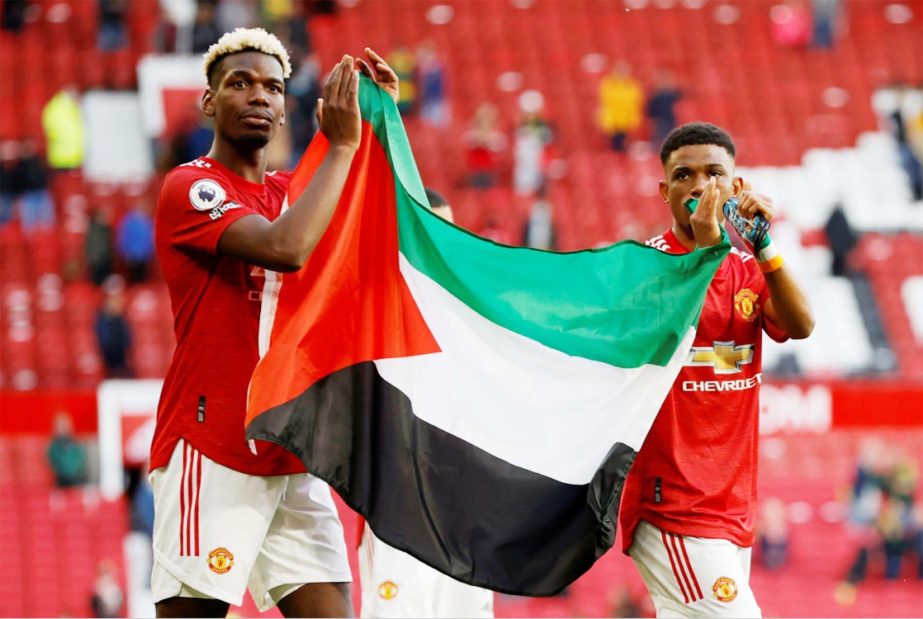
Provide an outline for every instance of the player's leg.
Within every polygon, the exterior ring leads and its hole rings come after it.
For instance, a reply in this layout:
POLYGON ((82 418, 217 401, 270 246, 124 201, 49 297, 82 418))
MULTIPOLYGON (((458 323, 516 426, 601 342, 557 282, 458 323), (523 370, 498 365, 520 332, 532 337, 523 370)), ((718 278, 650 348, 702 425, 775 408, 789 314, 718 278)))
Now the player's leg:
POLYGON ((153 548, 152 592, 158 616, 225 616, 228 604, 240 605, 248 578, 285 487, 285 477, 258 477, 233 471, 210 460, 184 441, 179 441, 168 465, 152 472, 150 478, 155 498, 155 514, 153 548))
POLYGON ((353 616, 350 592, 351 573, 349 567, 343 530, 327 484, 309 474, 288 476, 283 497, 276 511, 250 576, 249 589, 257 605, 263 611, 277 604, 285 616, 353 616))
POLYGON ((351 588, 350 583, 309 583, 299 587, 279 600, 278 607, 285 617, 353 617, 355 613, 351 601, 351 588))
POLYGON ((467 585, 439 572, 408 554, 387 544, 375 536, 366 523, 359 558, 362 583, 362 617, 381 619, 413 617, 429 617, 444 619, 456 617, 483 618, 493 617, 493 592, 467 585))
POLYGON ((749 552, 725 540, 683 537, 663 531, 643 521, 638 527, 630 554, 647 586, 654 602, 658 617, 690 617, 701 616, 724 617, 760 617, 761 613, 749 585, 749 552), (745 560, 747 569, 742 565, 745 560))
POLYGON ((188 597, 172 597, 156 603, 155 608, 157 617, 168 618, 207 617, 226 617, 229 608, 229 604, 220 600, 212 599, 200 599, 188 597))

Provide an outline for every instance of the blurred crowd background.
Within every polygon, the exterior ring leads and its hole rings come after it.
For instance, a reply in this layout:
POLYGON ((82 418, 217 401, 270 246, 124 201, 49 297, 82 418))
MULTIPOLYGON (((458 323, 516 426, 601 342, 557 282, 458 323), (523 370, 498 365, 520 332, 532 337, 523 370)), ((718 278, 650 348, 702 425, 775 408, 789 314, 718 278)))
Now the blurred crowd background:
MULTIPOLYGON (((154 511, 145 466, 157 389, 174 347, 169 300, 154 253, 153 218, 161 177, 174 166, 207 153, 213 130, 201 112, 201 54, 228 29, 261 25, 280 36, 292 54, 294 72, 286 87, 287 123, 270 146, 270 168, 291 169, 316 131, 314 109, 325 74, 342 53, 358 54, 369 45, 385 56, 401 78, 401 110, 424 182, 448 197, 460 226, 501 243, 569 252, 659 234, 672 220, 657 193, 660 141, 677 124, 704 119, 728 128, 737 142, 739 173, 777 202, 772 235, 810 292, 819 324, 810 340, 765 347, 761 453, 761 523, 752 576, 756 593, 767 616, 923 616, 923 511, 918 482, 923 443, 923 2, 917 0, 4 0, 0 5, 0 501, 0 616, 149 616, 149 540, 154 511)), ((654 611, 631 564, 615 550, 563 594, 546 600, 497 596, 497 616, 647 616, 654 611)), ((237 614, 256 613, 249 601, 237 614)))

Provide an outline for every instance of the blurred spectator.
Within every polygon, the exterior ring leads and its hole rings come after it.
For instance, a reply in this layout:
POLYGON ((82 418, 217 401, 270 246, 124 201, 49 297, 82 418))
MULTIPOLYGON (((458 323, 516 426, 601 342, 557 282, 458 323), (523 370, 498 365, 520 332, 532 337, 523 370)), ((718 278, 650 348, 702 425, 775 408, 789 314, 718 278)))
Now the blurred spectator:
POLYGON ((837 204, 832 211, 825 225, 825 232, 832 255, 831 274, 838 277, 848 275, 849 271, 848 256, 858 241, 858 237, 851 227, 841 204, 837 204))
POLYGON ((101 285, 113 272, 113 250, 111 216, 108 208, 96 208, 91 213, 84 241, 86 262, 91 281, 97 286, 101 285))
POLYGON ((317 100, 320 96, 320 66, 316 54, 311 53, 302 57, 296 64, 294 73, 288 82, 286 89, 286 98, 287 116, 291 130, 293 156, 292 167, 296 164, 297 160, 306 149, 317 130, 315 114, 317 100))
POLYGON ((611 148, 617 152, 624 152, 628 136, 641 126, 644 101, 644 95, 640 84, 632 75, 631 64, 622 60, 615 63, 610 73, 601 80, 599 88, 599 100, 598 121, 600 129, 609 137, 611 148))
POLYGON ((841 0, 811 0, 811 5, 813 24, 811 45, 815 48, 828 49, 834 45, 841 16, 841 0))
POLYGON ((104 298, 102 305, 96 314, 95 329, 100 352, 108 378, 127 378, 132 376, 128 360, 130 350, 132 342, 131 330, 124 315, 125 303, 124 295, 120 289, 109 290, 104 298))
POLYGON ((28 0, 4 0, 0 5, 0 11, 2 11, 2 29, 7 32, 12 33, 21 33, 25 22, 25 15, 28 3, 28 0))
POLYGON ((214 134, 212 119, 202 114, 201 103, 197 100, 191 100, 184 110, 175 134, 171 139, 170 146, 176 166, 206 155, 210 149, 214 134))
POLYGON ((94 584, 91 599, 91 606, 93 610, 93 616, 99 618, 113 618, 123 616, 122 611, 124 596, 122 589, 118 581, 116 564, 112 561, 107 559, 99 562, 97 569, 97 574, 94 584))
POLYGON ((432 41, 425 41, 417 47, 417 71, 420 87, 420 116, 424 122, 435 127, 445 127, 450 121, 449 109, 445 97, 445 67, 432 41))
POLYGON ((22 229, 26 232, 52 227, 55 220, 54 205, 48 187, 48 178, 44 163, 39 155, 34 139, 22 141, 19 162, 15 169, 13 185, 17 194, 20 218, 22 229))
POLYGON ((806 5, 806 0, 787 0, 783 3, 775 5, 770 9, 770 32, 771 38, 776 45, 786 48, 801 49, 806 48, 811 39, 811 16, 810 11, 806 5))
MULTIPOLYGON (((855 557, 845 579, 835 590, 835 600, 842 605, 850 605, 855 601, 857 585, 866 579, 870 562, 877 557, 883 558, 885 579, 899 578, 904 554, 916 548, 918 529, 917 511, 912 501, 917 490, 918 473, 916 460, 873 438, 862 443, 849 509, 849 530, 858 546, 855 557)), ((923 564, 918 571, 923 579, 923 564)))
MULTIPOLYGON (((291 57, 297 58, 305 55, 311 51, 310 36, 307 27, 308 2, 304 0, 260 0, 260 9, 262 21, 266 28, 278 36, 289 50, 291 57)), ((236 22, 231 22, 226 30, 240 25, 236 22)), ((220 6, 228 3, 223 1, 220 6)))
POLYGON ((153 533, 154 509, 154 504, 152 488, 148 480, 148 470, 146 465, 140 469, 133 469, 133 473, 137 478, 134 484, 129 489, 128 495, 130 498, 131 530, 143 533, 148 537, 152 537, 153 533))
POLYGON ((51 98, 42 111, 42 125, 47 141, 47 156, 50 167, 55 170, 74 169, 81 167, 84 159, 84 126, 80 104, 79 93, 74 85, 68 85, 51 98))
POLYGON ((14 217, 14 205, 18 194, 16 170, 19 158, 19 144, 11 139, 0 144, 0 225, 8 223, 14 217))
POLYGON ((295 0, 260 0, 259 4, 263 21, 274 31, 277 24, 288 21, 293 16, 295 0))
POLYGON ((513 186, 518 195, 531 195, 544 184, 546 161, 546 150, 552 139, 552 131, 544 115, 544 97, 537 90, 527 90, 520 95, 518 101, 521 114, 521 119, 514 136, 514 157, 513 186))
POLYGON ((99 29, 97 47, 103 51, 114 51, 124 48, 127 44, 127 38, 125 26, 125 14, 127 6, 126 0, 98 0, 98 13, 99 29))
POLYGON ((789 537, 786 506, 779 498, 771 497, 762 502, 760 513, 760 524, 758 534, 758 545, 760 552, 760 560, 763 566, 772 570, 778 569, 785 566, 788 561, 789 537))
POLYGON ((235 1, 231 2, 227 1, 220 1, 215 8, 215 20, 221 32, 226 32, 238 27, 247 28, 255 27, 259 25, 258 13, 256 3, 251 1, 235 1))
POLYGON ((905 120, 904 103, 909 90, 901 87, 896 90, 896 104, 890 114, 890 129, 897 142, 898 151, 901 165, 907 175, 914 201, 923 200, 923 166, 913 149, 908 135, 907 124, 905 120))
POLYGON ((336 0, 314 0, 308 4, 308 9, 312 15, 335 16, 338 11, 338 4, 336 0))
POLYGON ((205 53, 211 45, 217 41, 223 33, 217 24, 216 15, 216 0, 199 0, 196 9, 195 16, 192 28, 192 52, 198 54, 205 53))
POLYGON ((666 69, 661 69, 656 74, 654 87, 647 104, 647 116, 651 119, 653 126, 653 140, 655 144, 661 144, 666 137, 676 126, 675 105, 682 96, 682 92, 677 88, 672 72, 666 69))
POLYGON ((498 179, 500 158, 502 152, 506 150, 508 142, 506 136, 497 129, 497 110, 491 103, 483 103, 478 107, 472 120, 470 129, 463 136, 466 158, 468 185, 476 189, 487 189, 496 185, 498 179))
POLYGON ((67 412, 61 411, 55 414, 53 425, 53 437, 47 451, 48 460, 54 474, 55 485, 60 488, 65 488, 79 486, 85 484, 88 479, 87 461, 84 447, 76 441, 73 435, 73 421, 67 412))
POLYGON ((139 283, 147 281, 149 268, 154 252, 154 234, 153 221, 143 203, 137 202, 119 222, 117 233, 117 248, 119 256, 126 264, 128 268, 128 278, 130 283, 139 283))
POLYGON ((523 245, 531 248, 552 251, 556 250, 556 236, 553 219, 553 211, 552 206, 548 200, 544 184, 539 190, 530 208, 530 212, 524 230, 523 245))
POLYGON ((403 116, 413 115, 417 94, 417 88, 415 72, 415 57, 407 48, 399 47, 392 51, 386 58, 388 63, 396 73, 400 81, 399 88, 399 99, 397 106, 403 116))

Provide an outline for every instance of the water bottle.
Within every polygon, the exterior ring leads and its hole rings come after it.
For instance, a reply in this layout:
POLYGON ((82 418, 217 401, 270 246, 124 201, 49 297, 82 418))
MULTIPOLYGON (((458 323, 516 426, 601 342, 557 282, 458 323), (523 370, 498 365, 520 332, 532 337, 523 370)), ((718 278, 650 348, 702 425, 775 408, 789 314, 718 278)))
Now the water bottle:
MULTIPOLYGON (((726 218, 744 241, 748 242, 757 251, 761 250, 768 241, 768 233, 771 223, 758 213, 752 219, 748 219, 741 215, 738 209, 739 201, 736 197, 731 197, 724 204, 722 209, 726 218)), ((685 201, 686 208, 694 212, 699 202, 698 197, 685 201)))

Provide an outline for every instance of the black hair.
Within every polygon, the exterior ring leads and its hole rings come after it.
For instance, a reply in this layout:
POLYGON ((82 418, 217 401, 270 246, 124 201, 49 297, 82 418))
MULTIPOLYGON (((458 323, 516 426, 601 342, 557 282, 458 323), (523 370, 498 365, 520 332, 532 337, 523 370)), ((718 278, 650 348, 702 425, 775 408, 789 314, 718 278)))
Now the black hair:
POLYGON ((425 192, 431 208, 435 208, 449 206, 447 200, 438 192, 430 188, 425 187, 425 192))
POLYGON ((722 147, 734 158, 736 157, 736 148, 730 135, 723 129, 713 124, 705 122, 694 122, 680 126, 671 131, 662 144, 660 152, 661 163, 665 164, 673 152, 684 146, 693 145, 716 145, 722 147))

